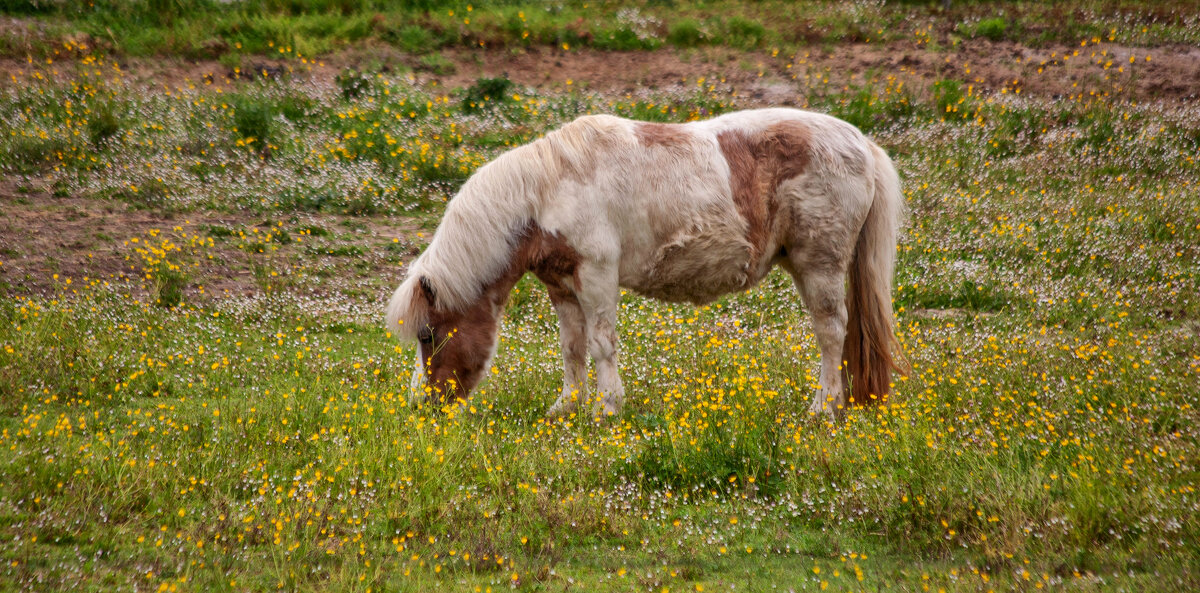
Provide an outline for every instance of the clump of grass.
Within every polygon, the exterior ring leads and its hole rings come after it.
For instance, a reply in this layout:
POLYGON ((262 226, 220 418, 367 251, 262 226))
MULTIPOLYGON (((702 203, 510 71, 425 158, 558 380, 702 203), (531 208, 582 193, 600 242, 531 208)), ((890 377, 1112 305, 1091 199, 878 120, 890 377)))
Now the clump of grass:
POLYGON ((695 47, 703 43, 706 39, 706 35, 699 21, 692 18, 685 18, 673 22, 670 26, 667 35, 667 42, 674 46, 684 48, 695 47))
POLYGON ((303 236, 322 237, 330 236, 330 232, 322 226, 314 224, 308 224, 296 228, 296 231, 303 236))
POLYGON ((907 307, 935 309, 963 309, 976 312, 993 312, 1000 311, 1014 304, 1014 299, 1004 288, 991 281, 979 281, 966 279, 953 286, 935 286, 923 285, 901 292, 902 298, 898 297, 898 302, 907 307))
POLYGON ((949 79, 943 79, 933 82, 932 91, 936 112, 949 121, 963 121, 969 117, 973 111, 973 104, 965 92, 960 81, 949 79))
POLYGON ((197 234, 190 234, 178 231, 172 235, 165 234, 157 230, 152 230, 144 237, 136 237, 126 242, 133 252, 129 259, 136 257, 141 263, 142 274, 151 304, 163 308, 174 308, 183 303, 186 289, 191 281, 191 269, 199 265, 197 254, 213 245, 211 238, 206 239, 197 234))
POLYGON ((99 101, 92 108, 92 113, 87 122, 88 137, 93 147, 99 149, 104 148, 121 131, 122 123, 116 109, 111 101, 99 101))
POLYGON ((1046 112, 1036 108, 1021 106, 1005 106, 988 110, 987 115, 994 123, 996 129, 988 140, 986 148, 990 156, 1000 158, 1027 153, 1035 149, 1039 140, 1047 129, 1049 116, 1046 112))
POLYGON ((893 125, 924 112, 922 105, 902 82, 889 78, 882 87, 870 83, 850 91, 834 93, 819 100, 818 105, 822 106, 832 114, 866 131, 889 125, 893 125))
POLYGON ((767 35, 767 29, 763 24, 755 20, 739 16, 734 16, 724 21, 721 26, 721 38, 714 40, 718 43, 741 49, 754 49, 759 47, 765 42, 767 35))
POLYGON ((499 77, 482 77, 465 90, 461 103, 461 109, 466 113, 476 113, 491 109, 497 105, 512 102, 510 95, 514 86, 513 82, 506 76, 499 77))
POLYGON ((757 496, 769 498, 775 495, 782 484, 779 443, 782 435, 772 428, 771 423, 723 416, 724 406, 714 406, 712 428, 699 435, 673 425, 672 419, 648 413, 637 416, 637 424, 648 437, 646 443, 634 457, 622 465, 621 470, 628 478, 652 488, 669 488, 682 491, 705 489, 715 492, 736 492, 749 489, 757 496))
POLYGON ((246 141, 256 141, 260 147, 267 145, 272 139, 272 132, 274 125, 275 110, 271 104, 263 98, 243 95, 236 98, 233 102, 233 121, 234 129, 239 138, 246 141))
POLYGON ((599 49, 619 51, 650 50, 660 47, 661 43, 657 38, 641 35, 630 27, 622 25, 612 29, 598 31, 594 35, 590 45, 599 49))
POLYGON ((235 236, 237 234, 235 230, 226 226, 218 224, 211 224, 207 225, 201 225, 200 229, 202 230, 211 237, 218 237, 223 238, 235 236))
POLYGON ((101 196, 106 194, 124 201, 139 209, 150 209, 173 210, 178 206, 171 203, 173 188, 165 181, 157 177, 144 179, 140 184, 129 184, 116 188, 110 192, 101 192, 101 196))
POLYGON ((179 305, 184 300, 184 291, 189 281, 189 275, 180 267, 164 267, 151 272, 151 282, 150 297, 156 306, 167 308, 172 308, 179 305))
POLYGON ((1077 124, 1079 131, 1076 135, 1075 142, 1077 146, 1085 147, 1098 151, 1108 149, 1116 138, 1118 129, 1117 116, 1110 111, 1100 108, 1092 108, 1084 111, 1078 119, 1077 124))
POLYGON ((433 73, 439 75, 446 75, 453 74, 457 69, 455 64, 443 55, 437 53, 422 56, 418 61, 419 68, 433 73))
POLYGON ((668 101, 652 100, 636 100, 618 106, 613 110, 615 114, 628 118, 645 121, 666 122, 678 121, 679 117, 679 106, 668 101))
POLYGON ((998 41, 1005 38, 1008 27, 1006 19, 999 17, 993 17, 991 18, 983 19, 974 23, 966 23, 959 25, 958 29, 962 33, 973 38, 984 38, 994 41, 998 41))
POLYGON ((382 209, 380 205, 373 195, 366 192, 360 191, 355 193, 347 199, 342 211, 347 214, 359 216, 368 216, 380 213, 382 209))
POLYGON ((408 52, 416 54, 424 54, 432 51, 438 47, 438 41, 434 35, 427 27, 416 25, 408 25, 395 32, 394 37, 394 42, 402 49, 408 52))
POLYGON ((371 79, 368 75, 353 68, 348 68, 335 77, 335 81, 339 88, 344 99, 351 100, 359 97, 370 88, 371 79))
POLYGON ((324 247, 311 246, 305 250, 313 255, 340 257, 357 257, 367 253, 363 247, 356 245, 336 245, 324 247))
POLYGON ((290 139, 285 132, 280 131, 287 121, 297 125, 303 122, 316 107, 312 99, 293 89, 283 89, 271 83, 262 83, 251 87, 248 91, 231 96, 229 100, 232 119, 230 123, 238 146, 248 147, 262 157, 270 157, 280 144, 290 139))
POLYGON ((23 131, 23 133, 10 135, 0 140, 0 168, 18 173, 31 173, 44 167, 49 168, 56 156, 68 150, 71 145, 69 140, 61 136, 42 136, 23 131))
POLYGON ((239 72, 246 68, 246 56, 239 52, 225 52, 216 59, 228 72, 239 72))

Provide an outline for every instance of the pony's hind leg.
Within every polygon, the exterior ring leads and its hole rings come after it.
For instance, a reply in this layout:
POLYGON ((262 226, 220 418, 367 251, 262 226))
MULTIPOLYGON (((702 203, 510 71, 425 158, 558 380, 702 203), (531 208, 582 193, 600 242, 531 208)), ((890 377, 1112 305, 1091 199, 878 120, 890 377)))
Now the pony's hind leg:
POLYGON ((559 397, 547 412, 547 416, 556 417, 567 416, 576 410, 580 402, 586 398, 587 388, 587 369, 586 365, 587 345, 587 333, 584 313, 575 295, 560 289, 550 289, 550 297, 558 318, 560 330, 560 343, 563 359, 563 387, 559 397))
POLYGON ((809 409, 810 413, 821 414, 832 417, 846 405, 842 382, 842 359, 847 320, 844 279, 845 273, 841 270, 816 271, 797 268, 790 270, 812 321, 820 350, 820 382, 809 409))

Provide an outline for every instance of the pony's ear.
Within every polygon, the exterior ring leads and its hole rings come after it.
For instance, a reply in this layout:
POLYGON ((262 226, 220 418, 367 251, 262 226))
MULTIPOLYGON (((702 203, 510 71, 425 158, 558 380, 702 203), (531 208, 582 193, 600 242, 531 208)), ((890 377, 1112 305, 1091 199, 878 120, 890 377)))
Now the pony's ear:
POLYGON ((423 295, 431 308, 436 308, 436 294, 427 277, 421 276, 418 281, 418 284, 423 295))

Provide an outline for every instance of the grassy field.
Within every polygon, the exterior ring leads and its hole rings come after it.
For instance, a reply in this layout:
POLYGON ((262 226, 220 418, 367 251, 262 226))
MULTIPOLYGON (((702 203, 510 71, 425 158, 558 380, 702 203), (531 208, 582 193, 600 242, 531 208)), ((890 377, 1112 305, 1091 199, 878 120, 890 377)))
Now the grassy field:
POLYGON ((0 51, 16 54, 51 54, 59 49, 54 41, 66 39, 132 55, 176 54, 194 58, 260 53, 314 56, 375 39, 418 54, 449 47, 520 48, 546 44, 616 50, 726 46, 742 50, 902 39, 911 30, 932 27, 951 44, 977 38, 1018 40, 1029 44, 1070 43, 1100 35, 1125 44, 1200 43, 1200 24, 1192 4, 1175 0, 1148 5, 1128 0, 1078 0, 1068 3, 1000 3, 981 0, 874 2, 857 3, 719 0, 696 2, 662 0, 634 3, 607 0, 546 3, 517 0, 497 0, 437 2, 430 0, 103 0, 81 3, 58 0, 0 0, 0 10, 38 18, 37 27, 0 29, 0 51))
POLYGON ((95 3, 85 10, 56 2, 0 1, 16 24, 3 28, 6 79, 0 91, 0 320, 0 589, 19 591, 488 591, 891 591, 1180 591, 1200 588, 1200 165, 1200 89, 1149 80, 1195 38, 1200 13, 1182 3, 1142 12, 1121 1, 1050 5, 829 3, 649 2, 629 9, 489 3, 434 10, 418 3, 242 2, 231 8, 198 0, 95 3), (442 408, 405 405, 413 351, 385 335, 381 310, 407 263, 426 245, 445 203, 475 167, 586 112, 679 122, 763 104, 782 91, 790 104, 837 115, 859 126, 894 155, 910 213, 899 250, 895 297, 901 343, 913 367, 884 406, 852 411, 836 425, 807 415, 819 356, 809 323, 786 274, 705 307, 672 306, 625 294, 620 320, 627 409, 613 421, 543 418, 560 385, 557 321, 538 281, 522 279, 510 300, 493 375, 467 404, 442 408), (513 58, 547 55, 547 67, 597 50, 637 50, 647 60, 680 55, 696 68, 675 82, 631 91, 590 82, 586 71, 552 84, 524 84, 499 73, 470 78, 478 63, 460 53, 479 45, 513 58), (836 61, 850 47, 955 67, 906 70, 836 61), (147 64, 182 57, 208 60, 217 75, 165 77, 147 64), (395 62, 346 59, 364 47, 404 52, 395 62), (961 59, 969 51, 1002 54, 987 65, 961 59), (1003 66, 1020 70, 1017 81, 979 71, 1003 66))

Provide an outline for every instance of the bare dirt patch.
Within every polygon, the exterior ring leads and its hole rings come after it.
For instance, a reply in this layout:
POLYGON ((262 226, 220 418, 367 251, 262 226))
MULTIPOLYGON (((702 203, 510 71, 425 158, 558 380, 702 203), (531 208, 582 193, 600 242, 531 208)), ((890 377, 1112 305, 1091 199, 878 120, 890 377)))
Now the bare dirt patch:
POLYGON ((592 50, 564 51, 547 48, 533 48, 516 54, 501 51, 489 52, 455 51, 448 55, 458 66, 456 74, 440 78, 442 84, 452 87, 467 86, 480 77, 505 75, 518 84, 532 87, 565 89, 569 86, 606 93, 631 93, 643 90, 658 90, 682 85, 702 77, 729 76, 730 70, 725 63, 704 63, 696 53, 688 54, 674 51, 608 52, 592 50))
MULTIPOLYGON (((449 88, 466 87, 481 77, 507 76, 522 86, 558 89, 573 87, 604 93, 630 93, 686 87, 700 79, 732 86, 747 106, 782 105, 802 102, 804 75, 820 75, 834 86, 857 84, 891 75, 923 87, 942 79, 961 80, 983 93, 1015 92, 1050 98, 1089 94, 1141 100, 1184 101, 1200 97, 1200 48, 1188 46, 1130 47, 1107 43, 1076 47, 1052 46, 1033 48, 1006 41, 973 40, 951 48, 932 49, 907 42, 887 44, 845 44, 830 48, 816 47, 790 55, 711 48, 681 51, 609 52, 592 50, 564 51, 548 48, 535 48, 519 52, 501 51, 451 50, 444 54, 456 67, 453 74, 439 76, 425 73, 420 76, 449 88)), ((405 64, 406 58, 401 54, 395 58, 405 64)))
MULTIPOLYGON (((154 229, 172 237, 176 233, 208 235, 213 227, 233 231, 268 230, 280 224, 276 220, 254 215, 207 212, 167 213, 135 209, 122 202, 58 196, 5 181, 0 184, 0 206, 5 214, 0 219, 0 290, 15 294, 47 294, 60 289, 97 282, 115 284, 139 280, 144 264, 137 257, 129 240, 136 237, 144 241, 154 229)), ((204 252, 198 274, 190 280, 189 293, 249 295, 262 289, 262 278, 256 278, 255 265, 268 265, 279 274, 321 268, 324 275, 345 279, 399 276, 400 268, 395 260, 413 253, 396 249, 386 258, 379 251, 397 241, 406 247, 418 241, 416 224, 402 218, 363 218, 309 213, 289 217, 289 228, 326 228, 329 236, 289 245, 269 258, 240 250, 237 238, 219 239, 204 252), (351 256, 330 257, 327 253, 347 253, 351 256), (348 251, 340 247, 354 246, 348 251)), ((321 293, 319 283, 312 283, 313 292, 321 293)))
MULTIPOLYGON (((564 51, 556 48, 446 49, 441 54, 452 66, 449 73, 433 73, 424 68, 419 57, 379 43, 353 48, 315 60, 274 60, 246 57, 239 72, 214 60, 191 60, 175 57, 119 59, 115 62, 129 83, 167 91, 201 85, 233 86, 258 77, 292 76, 327 85, 346 68, 389 72, 412 71, 415 79, 447 89, 465 88, 483 77, 506 76, 521 86, 558 91, 576 89, 609 94, 620 94, 689 88, 700 79, 733 87, 745 107, 802 104, 806 78, 819 77, 835 88, 891 75, 922 88, 942 79, 962 80, 982 93, 1015 92, 1050 98, 1087 94, 1145 100, 1187 101, 1200 97, 1200 48, 1189 46, 1132 47, 1106 43, 1078 46, 1052 45, 1034 48, 1007 41, 970 40, 953 47, 928 47, 909 42, 881 43, 850 43, 833 46, 814 46, 789 54, 714 48, 621 52, 586 49, 564 51)), ((11 86, 34 68, 50 76, 70 76, 78 64, 65 59, 51 65, 5 58, 0 61, 0 71, 14 76, 0 78, 0 86, 11 86)))
POLYGON ((170 227, 171 221, 162 215, 141 211, 132 211, 123 203, 64 197, 58 199, 40 191, 18 190, 10 183, 4 183, 0 191, 0 200, 4 213, 0 221, 0 282, 21 292, 43 292, 70 279, 75 282, 102 281, 125 281, 136 268, 131 269, 121 248, 123 239, 141 234, 152 228, 170 227))
POLYGON ((853 44, 811 54, 795 62, 792 67, 801 75, 820 73, 835 81, 862 82, 866 77, 893 74, 906 81, 926 85, 941 79, 961 80, 986 93, 1015 92, 1044 97, 1067 97, 1080 94, 1122 97, 1137 100, 1189 101, 1200 95, 1200 48, 1181 46, 1139 48, 1106 43, 1074 47, 1052 46, 1033 48, 1014 43, 976 40, 948 50, 932 50, 910 44, 853 44))

